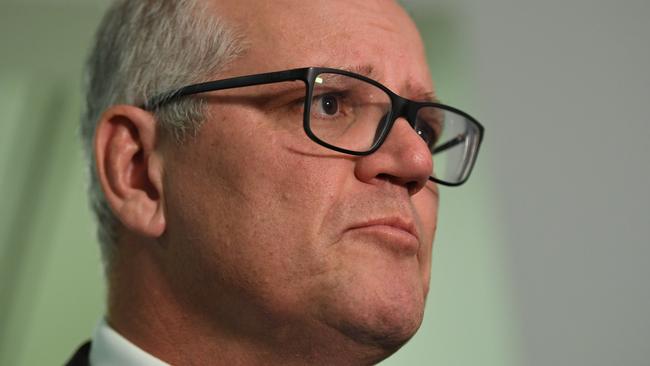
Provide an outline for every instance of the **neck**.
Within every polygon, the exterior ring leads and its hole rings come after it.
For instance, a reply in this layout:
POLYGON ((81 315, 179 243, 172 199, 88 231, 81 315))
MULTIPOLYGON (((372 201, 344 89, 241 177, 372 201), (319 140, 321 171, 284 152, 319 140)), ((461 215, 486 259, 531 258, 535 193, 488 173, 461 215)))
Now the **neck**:
POLYGON ((202 301, 188 300, 187 291, 179 287, 157 263, 150 251, 158 244, 144 241, 140 238, 138 242, 122 242, 116 253, 109 278, 108 309, 107 319, 111 327, 127 339, 145 351, 170 364, 259 365, 277 364, 288 365, 359 365, 376 363, 393 353, 376 347, 360 344, 331 327, 314 320, 294 319, 277 320, 257 309, 228 306, 227 299, 209 299, 214 304, 210 308, 200 307, 202 301))

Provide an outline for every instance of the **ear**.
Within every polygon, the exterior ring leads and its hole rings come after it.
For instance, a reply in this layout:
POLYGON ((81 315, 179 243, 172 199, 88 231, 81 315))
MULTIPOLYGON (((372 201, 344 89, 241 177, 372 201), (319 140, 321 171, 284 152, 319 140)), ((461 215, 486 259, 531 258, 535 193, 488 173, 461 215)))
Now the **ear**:
POLYGON ((145 237, 156 238, 164 233, 166 222, 164 212, 162 174, 163 163, 161 154, 157 147, 157 124, 152 114, 134 106, 118 105, 110 108, 105 112, 98 123, 95 134, 94 148, 98 177, 108 203, 117 219, 130 231, 145 237))

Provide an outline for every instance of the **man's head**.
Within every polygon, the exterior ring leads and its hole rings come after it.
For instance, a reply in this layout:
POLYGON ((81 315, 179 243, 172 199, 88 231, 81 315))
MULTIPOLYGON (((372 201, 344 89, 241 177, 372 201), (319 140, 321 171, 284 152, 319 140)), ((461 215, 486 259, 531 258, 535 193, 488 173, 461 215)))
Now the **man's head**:
POLYGON ((431 98, 433 90, 419 34, 407 14, 392 0, 169 1, 121 1, 107 18, 90 65, 89 110, 83 130, 96 163, 94 184, 102 190, 94 197, 102 228, 109 283, 109 323, 150 353, 181 363, 213 355, 242 362, 356 364, 375 362, 391 354, 413 335, 421 323, 428 286, 438 201, 437 188, 429 179, 432 163, 430 148, 404 118, 398 118, 380 148, 370 155, 355 156, 337 152, 312 142, 303 130, 301 119, 288 118, 287 108, 301 108, 301 104, 286 97, 288 90, 304 83, 299 81, 230 89, 182 99, 152 112, 138 107, 153 95, 196 82, 311 66, 324 66, 364 73, 406 98, 417 100, 431 98))

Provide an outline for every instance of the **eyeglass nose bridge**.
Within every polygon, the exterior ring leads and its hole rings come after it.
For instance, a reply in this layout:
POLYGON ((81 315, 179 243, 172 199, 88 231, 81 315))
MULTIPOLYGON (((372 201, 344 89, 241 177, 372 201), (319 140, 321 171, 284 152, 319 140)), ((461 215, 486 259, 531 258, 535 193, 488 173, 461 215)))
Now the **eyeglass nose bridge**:
POLYGON ((417 103, 402 97, 394 93, 391 97, 391 109, 388 118, 385 118, 384 122, 378 130, 377 132, 380 136, 376 148, 377 149, 383 144, 392 130, 395 123, 398 118, 404 118, 412 129, 415 131, 415 127, 417 119, 417 113, 420 107, 417 103))

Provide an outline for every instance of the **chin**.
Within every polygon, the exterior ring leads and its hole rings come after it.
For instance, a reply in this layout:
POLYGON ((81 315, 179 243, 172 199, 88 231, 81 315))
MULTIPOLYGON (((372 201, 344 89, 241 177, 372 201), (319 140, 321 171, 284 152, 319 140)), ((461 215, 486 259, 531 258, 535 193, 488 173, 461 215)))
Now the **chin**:
POLYGON ((355 242, 344 246, 344 251, 334 274, 330 274, 325 285, 321 287, 319 292, 322 296, 315 299, 318 304, 320 320, 337 330, 350 344, 370 352, 380 358, 388 357, 412 338, 422 324, 428 283, 428 278, 422 274, 421 264, 416 257, 395 252, 388 246, 378 245, 374 242, 355 242))
POLYGON ((411 286, 398 282, 393 282, 393 286, 386 286, 385 282, 366 283, 365 287, 361 281, 356 283, 358 287, 354 288, 347 288, 346 294, 341 294, 338 301, 328 309, 329 325, 335 328, 347 338, 361 347, 372 349, 384 358, 389 356, 400 348, 413 337, 422 323, 424 311, 424 292, 417 286, 420 282, 413 282, 411 286), (373 288, 372 284, 378 286, 373 288))
POLYGON ((390 310, 376 309, 372 310, 368 309, 371 313, 365 314, 358 320, 339 324, 341 332, 358 343, 383 350, 390 354, 396 351, 411 339, 420 327, 423 316, 423 311, 414 309, 406 312, 391 308, 390 310))

